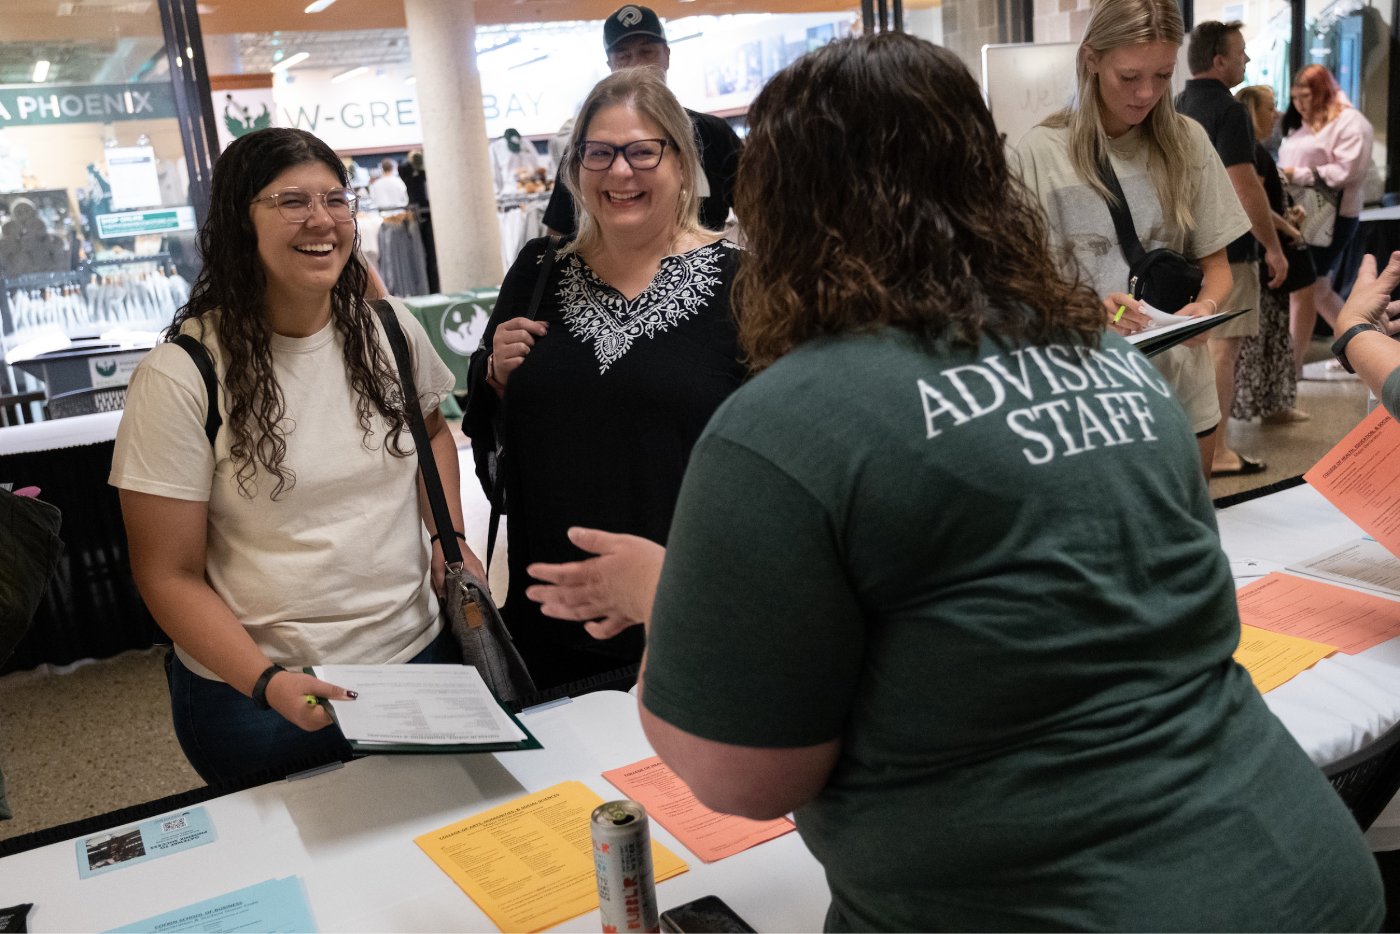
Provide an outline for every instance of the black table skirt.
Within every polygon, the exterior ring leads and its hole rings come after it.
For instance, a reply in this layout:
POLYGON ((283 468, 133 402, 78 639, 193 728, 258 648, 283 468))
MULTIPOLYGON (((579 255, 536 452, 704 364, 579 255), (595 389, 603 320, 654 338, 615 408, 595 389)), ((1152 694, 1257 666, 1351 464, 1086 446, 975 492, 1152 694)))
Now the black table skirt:
POLYGON ((0 456, 0 482, 40 486, 42 499, 61 509, 64 552, 27 634, 0 668, 0 674, 33 668, 44 663, 62 665, 86 658, 107 658, 130 649, 146 648, 161 637, 132 580, 117 491, 106 483, 115 442, 99 444, 39 452, 0 456))
POLYGON ((1361 262, 1366 254, 1377 256, 1378 269, 1383 268, 1393 250, 1400 249, 1400 220, 1383 220, 1362 223, 1346 250, 1333 278, 1334 287, 1341 296, 1348 297, 1361 262))

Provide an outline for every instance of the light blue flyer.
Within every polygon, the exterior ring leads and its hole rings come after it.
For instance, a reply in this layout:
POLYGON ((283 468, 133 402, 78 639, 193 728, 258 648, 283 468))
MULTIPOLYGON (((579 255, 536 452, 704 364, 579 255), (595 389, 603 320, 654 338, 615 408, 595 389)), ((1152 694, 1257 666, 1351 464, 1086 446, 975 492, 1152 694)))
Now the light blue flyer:
POLYGON ((107 934, 127 934, 137 932, 150 932, 154 934, 177 934, 181 932, 200 932, 204 934, 231 934, 235 932, 286 932, 292 934, 315 932, 316 928, 300 877, 294 876, 281 879, 270 880, 121 927, 113 929, 107 934))
POLYGON ((134 825, 75 840, 79 877, 84 878, 143 862, 213 842, 217 838, 207 811, 203 806, 169 814, 134 825))

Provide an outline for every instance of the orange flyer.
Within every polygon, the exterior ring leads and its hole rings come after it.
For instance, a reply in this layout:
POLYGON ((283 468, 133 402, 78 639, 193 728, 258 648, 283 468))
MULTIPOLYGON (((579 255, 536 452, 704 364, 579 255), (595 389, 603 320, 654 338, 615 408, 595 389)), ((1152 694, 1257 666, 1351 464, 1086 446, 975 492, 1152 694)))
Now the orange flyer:
POLYGON ((1400 556, 1400 428, 1383 407, 1379 406, 1304 475, 1304 479, 1343 513, 1394 555, 1400 556))
POLYGON ((708 864, 795 830, 794 824, 785 818, 765 821, 758 821, 714 811, 701 804, 682 780, 656 756, 604 773, 602 775, 625 795, 643 805, 650 816, 671 833, 697 857, 708 864))
POLYGON ((1355 654, 1400 635, 1400 602, 1382 597, 1280 572, 1275 572, 1237 591, 1241 622, 1248 625, 1336 647, 1341 653, 1355 654))

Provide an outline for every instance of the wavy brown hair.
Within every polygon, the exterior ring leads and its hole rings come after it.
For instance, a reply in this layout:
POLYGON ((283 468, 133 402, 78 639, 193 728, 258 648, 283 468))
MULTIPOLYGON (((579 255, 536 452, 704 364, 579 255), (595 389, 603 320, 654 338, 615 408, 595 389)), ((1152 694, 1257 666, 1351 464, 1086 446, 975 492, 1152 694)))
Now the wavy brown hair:
POLYGON ((817 336, 897 326, 929 342, 941 339, 974 347, 985 332, 1008 342, 1074 340, 1097 347, 1103 314, 1095 295, 1079 284, 1065 281, 1052 256, 1044 215, 1007 163, 1002 142, 974 80, 954 54, 906 34, 888 33, 834 42, 807 55, 775 76, 749 107, 750 130, 740 164, 734 205, 750 246, 735 283, 742 344, 755 371, 817 336))
MULTIPOLYGON (((235 140, 218 159, 212 175, 208 216, 198 236, 204 265, 192 287, 188 303, 177 312, 164 337, 173 340, 185 322, 194 318, 217 334, 224 365, 221 384, 228 413, 227 425, 240 493, 251 499, 256 493, 255 479, 260 468, 277 480, 270 496, 274 501, 295 485, 295 472, 286 465, 285 401, 274 370, 270 344, 271 332, 263 305, 268 281, 259 258, 250 205, 257 193, 288 168, 308 163, 323 163, 348 188, 349 180, 342 162, 326 144, 303 130, 270 127, 235 140)), ((331 292, 332 320, 344 343, 344 361, 352 389, 357 393, 357 417, 367 445, 374 432, 376 413, 387 421, 386 445, 396 457, 409 454, 398 441, 406 424, 397 378, 378 340, 373 311, 363 299, 369 274, 358 254, 358 231, 351 254, 331 292)))

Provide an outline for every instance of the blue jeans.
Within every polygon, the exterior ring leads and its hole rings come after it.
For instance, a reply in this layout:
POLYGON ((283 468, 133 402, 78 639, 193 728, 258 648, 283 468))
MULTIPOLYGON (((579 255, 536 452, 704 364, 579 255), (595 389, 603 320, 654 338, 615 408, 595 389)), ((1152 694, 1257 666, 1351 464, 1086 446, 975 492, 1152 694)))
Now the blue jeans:
MULTIPOLYGON (((204 678, 191 672, 171 650, 165 658, 175 732, 185 756, 202 779, 210 785, 237 782, 263 773, 270 779, 336 760, 349 760, 353 752, 335 725, 313 732, 304 731, 273 710, 258 710, 250 699, 223 682, 204 678)), ((462 663, 460 649, 446 626, 439 635, 408 663, 462 663)))

